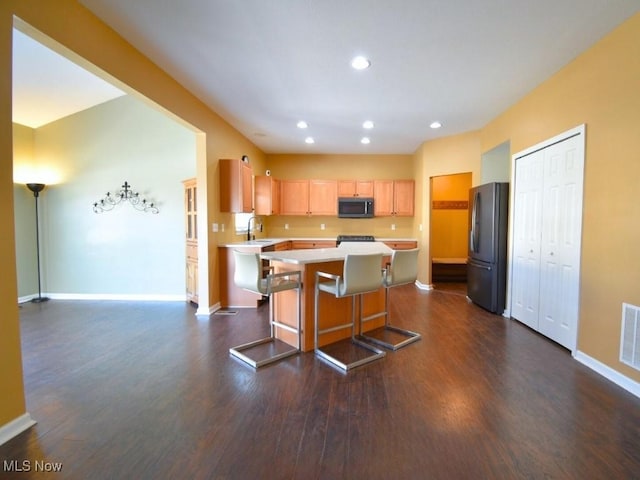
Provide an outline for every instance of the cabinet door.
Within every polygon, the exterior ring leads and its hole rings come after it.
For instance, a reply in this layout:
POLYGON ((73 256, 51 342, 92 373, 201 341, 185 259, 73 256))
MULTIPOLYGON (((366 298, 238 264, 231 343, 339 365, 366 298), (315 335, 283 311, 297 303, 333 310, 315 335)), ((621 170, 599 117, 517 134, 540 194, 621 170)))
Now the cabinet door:
POLYGON ((514 189, 515 193, 513 223, 513 270, 511 301, 511 316, 533 329, 538 331, 540 270, 539 271, 542 215, 543 152, 539 151, 518 159, 516 163, 515 182, 514 189))
POLYGON ((188 302, 198 303, 198 265, 197 260, 187 260, 186 265, 186 298, 188 302))
POLYGON ((393 186, 394 182, 391 180, 376 180, 374 183, 374 208, 375 216, 388 216, 392 215, 394 210, 393 191, 394 190, 393 186))
POLYGON ((415 182, 412 180, 396 180, 394 183, 394 207, 393 214, 397 216, 414 216, 414 198, 415 182))
POLYGON ((255 215, 276 215, 280 213, 280 182, 272 177, 262 176, 255 176, 255 215))
POLYGON ((351 197, 356 196, 357 192, 356 181, 350 180, 340 180, 338 183, 338 197, 351 197))
POLYGON ((183 182, 184 186, 185 200, 185 219, 186 241, 197 241, 197 201, 196 196, 197 194, 196 179, 191 179, 183 182))
POLYGON ((543 215, 540 254, 540 297, 539 332, 571 350, 575 348, 578 316, 581 230, 583 165, 581 152, 582 138, 575 136, 544 149, 543 215))
POLYGON ((281 180, 280 211, 282 215, 309 215, 309 180, 281 180))
POLYGON ((374 181, 342 180, 338 182, 338 197, 373 197, 374 187, 374 181))
POLYGON ((251 167, 240 160, 234 159, 221 159, 219 162, 220 184, 220 211, 234 213, 250 213, 252 210, 252 200, 253 196, 252 187, 252 172, 251 167))
POLYGON ((333 180, 309 180, 309 212, 313 215, 337 215, 337 181, 333 180))
POLYGON ((243 213, 248 213, 252 212, 253 208, 253 196, 252 185, 253 181, 252 176, 252 170, 250 166, 245 163, 241 163, 241 183, 242 181, 241 194, 242 201, 241 208, 243 213))

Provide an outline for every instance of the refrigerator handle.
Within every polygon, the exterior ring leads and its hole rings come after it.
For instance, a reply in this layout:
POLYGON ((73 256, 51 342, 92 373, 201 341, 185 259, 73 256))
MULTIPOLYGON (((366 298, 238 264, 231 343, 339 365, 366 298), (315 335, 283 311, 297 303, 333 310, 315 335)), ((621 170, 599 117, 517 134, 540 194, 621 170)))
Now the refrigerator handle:
POLYGON ((479 233, 477 227, 477 213, 478 205, 480 201, 480 197, 479 192, 475 192, 474 197, 472 211, 471 225, 470 240, 470 248, 471 252, 477 252, 478 235, 479 233))

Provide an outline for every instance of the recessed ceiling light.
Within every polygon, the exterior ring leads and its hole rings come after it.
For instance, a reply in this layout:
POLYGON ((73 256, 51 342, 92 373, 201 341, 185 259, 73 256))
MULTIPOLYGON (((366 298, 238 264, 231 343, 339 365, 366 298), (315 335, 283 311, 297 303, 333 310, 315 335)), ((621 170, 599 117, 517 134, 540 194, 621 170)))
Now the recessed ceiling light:
POLYGON ((361 139, 361 143, 364 144, 368 144, 370 143, 370 139, 368 137, 364 137, 361 139))
POLYGON ((362 70, 368 68, 371 64, 371 62, 366 58, 362 56, 357 56, 352 60, 351 65, 354 69, 358 70, 362 70))
POLYGON ((305 121, 302 120, 297 122, 297 127, 301 129, 305 129, 309 126, 308 125, 305 121))
POLYGON ((313 137, 306 137, 305 139, 305 143, 309 144, 313 144, 314 142, 314 141, 313 137))
POLYGON ((435 129, 437 129, 441 127, 442 126, 440 122, 436 121, 435 121, 430 124, 430 128, 435 129))
POLYGON ((363 128, 368 129, 372 129, 374 127, 374 123, 372 121, 368 120, 363 123, 363 128))

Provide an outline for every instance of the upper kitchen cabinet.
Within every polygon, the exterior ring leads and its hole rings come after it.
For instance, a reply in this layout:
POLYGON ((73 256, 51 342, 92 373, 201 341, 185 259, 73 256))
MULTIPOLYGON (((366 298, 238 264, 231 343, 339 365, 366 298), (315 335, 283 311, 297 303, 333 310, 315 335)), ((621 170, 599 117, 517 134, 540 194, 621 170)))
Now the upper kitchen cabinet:
POLYGON ((374 183, 374 204, 375 216, 414 216, 415 188, 415 184, 414 180, 376 180, 374 183))
POLYGON ((280 213, 283 215, 337 215, 338 182, 334 180, 281 180, 281 208, 280 213))
POLYGON ((252 212, 252 171, 250 165, 238 159, 219 159, 220 179, 220 212, 243 213, 248 213, 252 212))
POLYGON ((280 181, 269 176, 255 176, 255 215, 276 215, 281 213, 280 208, 280 181))
POLYGON ((373 197, 374 191, 374 181, 339 180, 338 183, 338 197, 373 197))

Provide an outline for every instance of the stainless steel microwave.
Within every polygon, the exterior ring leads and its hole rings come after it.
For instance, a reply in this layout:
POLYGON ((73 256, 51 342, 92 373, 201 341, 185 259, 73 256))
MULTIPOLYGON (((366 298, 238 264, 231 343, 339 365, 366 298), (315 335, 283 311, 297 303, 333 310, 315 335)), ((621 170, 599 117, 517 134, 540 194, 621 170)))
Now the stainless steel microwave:
POLYGON ((338 218, 372 218, 374 215, 374 198, 354 197, 338 197, 338 218))

